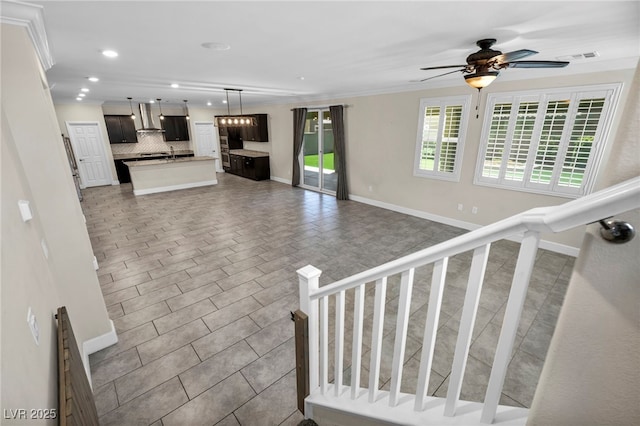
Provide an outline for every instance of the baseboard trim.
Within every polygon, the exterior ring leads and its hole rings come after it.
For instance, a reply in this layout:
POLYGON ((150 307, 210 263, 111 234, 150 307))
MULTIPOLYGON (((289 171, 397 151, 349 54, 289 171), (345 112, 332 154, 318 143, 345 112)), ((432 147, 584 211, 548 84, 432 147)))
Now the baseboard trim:
POLYGON ((112 186, 119 185, 120 185, 120 184, 119 180, 112 180, 112 184, 111 184, 112 186))
POLYGON ((292 181, 277 177, 273 176, 270 176, 270 180, 272 180, 281 183, 289 185, 293 184, 292 183, 292 181))
POLYGON ((205 181, 193 183, 174 185, 164 187, 160 187, 145 189, 138 190, 134 188, 133 192, 135 196, 136 195, 144 195, 163 192, 185 189, 207 186, 216 185, 218 182, 216 178, 215 180, 205 181))
POLYGON ((118 342, 118 338, 113 321, 109 319, 111 330, 106 333, 91 339, 84 341, 82 345, 83 353, 83 362, 89 383, 92 387, 91 373, 90 370, 89 355, 115 344, 118 342))
MULTIPOLYGON (((397 212, 425 219, 471 231, 481 228, 481 225, 429 213, 392 204, 355 195, 349 194, 351 200, 397 212)), ((574 257, 578 257, 580 250, 579 248, 574 247, 546 240, 540 240, 539 248, 574 257)), ((514 236, 507 239, 515 242, 521 242, 523 236, 514 236)))

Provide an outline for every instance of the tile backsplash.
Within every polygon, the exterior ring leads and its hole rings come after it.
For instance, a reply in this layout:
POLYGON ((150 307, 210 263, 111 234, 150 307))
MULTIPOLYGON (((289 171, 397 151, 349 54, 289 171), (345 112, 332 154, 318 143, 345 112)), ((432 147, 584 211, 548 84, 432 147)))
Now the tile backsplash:
POLYGON ((190 141, 172 142, 165 142, 162 133, 140 133, 137 135, 138 139, 138 143, 111 144, 110 146, 113 154, 145 153, 150 152, 162 152, 170 150, 171 145, 176 151, 183 150, 190 150, 192 149, 190 141))

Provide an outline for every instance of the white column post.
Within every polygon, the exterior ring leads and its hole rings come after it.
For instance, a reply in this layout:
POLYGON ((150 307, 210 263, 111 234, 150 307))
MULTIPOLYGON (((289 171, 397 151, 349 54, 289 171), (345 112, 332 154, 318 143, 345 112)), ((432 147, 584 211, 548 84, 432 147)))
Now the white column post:
POLYGON ((322 272, 318 269, 310 265, 307 265, 297 271, 299 278, 300 309, 308 315, 309 360, 309 391, 314 392, 319 385, 319 332, 318 328, 319 322, 319 312, 317 299, 312 300, 313 293, 319 289, 319 278, 322 272))

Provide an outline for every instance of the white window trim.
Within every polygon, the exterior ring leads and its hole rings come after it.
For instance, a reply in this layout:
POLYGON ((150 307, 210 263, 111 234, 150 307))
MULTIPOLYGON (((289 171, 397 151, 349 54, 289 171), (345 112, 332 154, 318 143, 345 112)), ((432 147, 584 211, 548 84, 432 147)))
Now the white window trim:
POLYGON ((421 98, 420 103, 414 162, 414 176, 418 177, 435 179, 458 182, 460 178, 465 141, 468 124, 471 95, 465 95, 461 96, 449 96, 433 98, 421 98), (420 168, 420 161, 422 150, 422 139, 424 126, 425 112, 425 108, 432 106, 439 106, 443 108, 452 105, 462 105, 462 111, 458 141, 456 148, 454 167, 453 172, 445 172, 424 170, 420 168))
MULTIPOLYGON (((613 122, 618 105, 623 83, 613 83, 600 85, 568 87, 549 89, 540 89, 528 91, 491 93, 487 97, 485 115, 474 176, 474 185, 483 186, 569 198, 577 198, 592 193, 605 149, 609 142, 613 122), (536 97, 541 106, 546 106, 547 101, 563 94, 569 94, 572 100, 586 92, 611 92, 606 101, 603 113, 598 126, 597 133, 585 171, 584 183, 581 188, 566 188, 561 191, 553 190, 531 183, 526 187, 524 183, 517 181, 509 181, 501 177, 497 179, 482 176, 489 132, 495 103, 511 102, 515 99, 530 101, 536 97)), ((545 114, 545 108, 538 108, 538 114, 545 114)), ((508 123, 510 129, 515 125, 511 118, 508 123)), ((530 154, 536 148, 538 144, 532 144, 530 154)), ((572 101, 571 106, 572 111, 578 106, 572 101)), ((536 121, 536 130, 542 122, 536 121)))

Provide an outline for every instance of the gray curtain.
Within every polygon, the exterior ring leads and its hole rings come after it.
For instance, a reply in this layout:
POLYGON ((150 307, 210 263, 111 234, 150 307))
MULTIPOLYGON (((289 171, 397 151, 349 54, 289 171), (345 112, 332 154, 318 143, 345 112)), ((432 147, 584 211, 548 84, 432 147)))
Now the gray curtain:
POLYGON ((343 113, 343 107, 341 104, 336 106, 330 106, 330 115, 332 124, 334 139, 334 163, 338 177, 337 181, 336 198, 339 200, 348 200, 347 170, 346 163, 345 141, 345 137, 343 113))
POLYGON ((293 152, 292 175, 292 186, 298 186, 300 183, 301 174, 299 162, 299 156, 302 148, 304 135, 304 129, 307 112, 307 108, 295 108, 293 111, 293 152))

